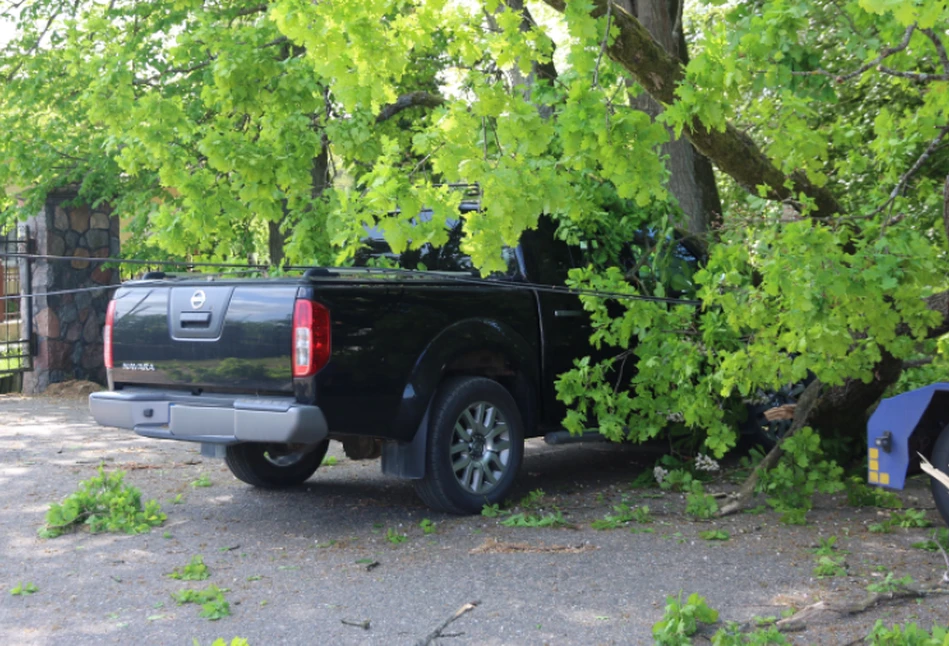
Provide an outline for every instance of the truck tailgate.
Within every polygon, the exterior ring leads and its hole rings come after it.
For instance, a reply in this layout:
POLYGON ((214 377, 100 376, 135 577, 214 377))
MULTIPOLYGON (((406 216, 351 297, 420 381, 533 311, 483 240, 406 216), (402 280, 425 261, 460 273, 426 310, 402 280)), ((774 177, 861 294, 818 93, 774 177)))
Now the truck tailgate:
POLYGON ((115 385, 154 385, 218 391, 236 390, 261 393, 292 393, 291 345, 293 308, 298 288, 297 284, 272 282, 242 283, 188 281, 183 284, 131 284, 116 291, 112 335, 113 368, 112 378, 115 385))

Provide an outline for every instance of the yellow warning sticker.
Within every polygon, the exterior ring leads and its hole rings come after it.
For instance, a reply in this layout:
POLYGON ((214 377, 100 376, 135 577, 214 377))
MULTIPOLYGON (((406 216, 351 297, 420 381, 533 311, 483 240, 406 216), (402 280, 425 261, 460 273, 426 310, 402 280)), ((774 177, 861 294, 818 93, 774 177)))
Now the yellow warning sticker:
POLYGON ((869 459, 869 470, 874 471, 879 471, 879 464, 878 460, 873 459, 869 459))
POLYGON ((875 460, 879 458, 879 449, 877 448, 870 448, 869 451, 869 458, 875 460))
POLYGON ((888 485, 890 481, 890 475, 887 473, 880 473, 879 482, 884 485, 888 485))
POLYGON ((870 472, 869 475, 869 481, 872 483, 878 483, 879 481, 879 474, 876 472, 870 472))

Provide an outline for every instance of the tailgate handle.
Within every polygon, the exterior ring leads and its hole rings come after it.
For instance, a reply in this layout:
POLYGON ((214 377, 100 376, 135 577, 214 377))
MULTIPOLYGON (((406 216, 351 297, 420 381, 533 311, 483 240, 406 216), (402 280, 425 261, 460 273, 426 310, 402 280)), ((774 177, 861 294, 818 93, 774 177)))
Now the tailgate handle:
POLYGON ((211 320, 211 312, 183 312, 180 315, 179 323, 181 328, 205 328, 209 327, 211 320))

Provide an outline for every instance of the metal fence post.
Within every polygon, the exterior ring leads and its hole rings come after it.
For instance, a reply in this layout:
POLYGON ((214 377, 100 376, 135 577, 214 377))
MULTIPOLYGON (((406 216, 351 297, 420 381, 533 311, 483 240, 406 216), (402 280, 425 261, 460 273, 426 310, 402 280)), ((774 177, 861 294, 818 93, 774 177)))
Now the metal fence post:
POLYGON ((31 250, 29 242, 29 227, 24 223, 19 223, 16 228, 17 240, 18 240, 17 253, 21 255, 18 264, 20 283, 20 317, 21 323, 20 338, 26 341, 26 353, 28 357, 32 368, 32 358, 35 353, 33 329, 33 310, 31 301, 32 291, 32 281, 30 260, 27 256, 31 250))

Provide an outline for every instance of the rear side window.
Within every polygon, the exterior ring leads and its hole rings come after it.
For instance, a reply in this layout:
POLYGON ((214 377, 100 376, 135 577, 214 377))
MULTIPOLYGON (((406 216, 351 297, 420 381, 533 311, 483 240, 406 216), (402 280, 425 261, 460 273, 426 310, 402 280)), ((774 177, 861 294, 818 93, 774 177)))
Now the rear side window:
MULTIPOLYGON (((470 257, 461 250, 461 244, 463 237, 463 224, 461 220, 448 220, 449 234, 448 240, 444 245, 437 247, 427 243, 417 250, 406 250, 400 254, 393 253, 381 232, 376 229, 370 229, 367 237, 364 241, 365 247, 356 252, 355 262, 356 266, 394 266, 402 269, 470 273, 479 274, 470 257)), ((512 249, 505 247, 502 252, 508 270, 491 278, 513 277, 519 274, 516 252, 512 249)))
POLYGON ((549 218, 542 216, 538 222, 537 228, 525 230, 521 238, 528 275, 532 281, 548 285, 563 285, 570 269, 586 266, 588 262, 585 251, 581 247, 570 245, 556 237, 557 224, 549 218))
POLYGON ((536 230, 524 232, 523 239, 529 274, 544 283, 562 283, 570 268, 593 266, 601 270, 611 267, 620 267, 628 280, 645 294, 681 298, 690 298, 695 296, 694 274, 700 268, 701 254, 690 246, 686 240, 654 230, 642 229, 635 231, 625 243, 614 238, 598 242, 595 232, 586 231, 568 223, 564 232, 549 218, 541 217, 536 230), (577 244, 569 244, 558 239, 558 233, 577 244))

